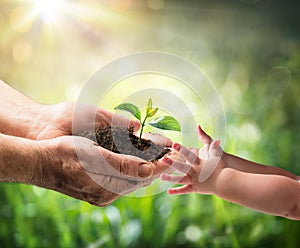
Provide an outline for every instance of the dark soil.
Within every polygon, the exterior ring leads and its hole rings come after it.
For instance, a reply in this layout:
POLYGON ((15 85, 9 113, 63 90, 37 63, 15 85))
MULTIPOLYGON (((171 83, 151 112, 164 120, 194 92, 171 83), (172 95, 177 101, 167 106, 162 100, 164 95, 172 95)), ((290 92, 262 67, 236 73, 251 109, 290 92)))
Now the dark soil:
POLYGON ((94 132, 88 131, 80 133, 79 135, 90 139, 98 143, 98 145, 103 147, 111 151, 116 153, 120 153, 134 156, 139 157, 145 160, 154 162, 161 158, 170 151, 162 146, 154 144, 152 141, 143 139, 139 143, 139 138, 133 134, 133 130, 125 127, 109 127, 103 128, 99 128, 94 132))

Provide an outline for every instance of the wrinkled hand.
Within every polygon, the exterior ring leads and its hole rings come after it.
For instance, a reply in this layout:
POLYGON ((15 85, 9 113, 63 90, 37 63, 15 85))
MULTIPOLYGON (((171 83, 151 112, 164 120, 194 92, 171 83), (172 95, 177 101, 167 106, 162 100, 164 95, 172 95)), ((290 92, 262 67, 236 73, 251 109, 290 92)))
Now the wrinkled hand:
MULTIPOLYGON (((53 138, 66 135, 75 135, 88 130, 94 130, 99 127, 104 127, 114 125, 132 127, 134 132, 140 129, 140 123, 134 120, 130 120, 122 116, 110 112, 106 110, 97 108, 89 105, 77 104, 69 102, 63 102, 54 105, 44 106, 39 110, 40 114, 38 116, 37 125, 30 127, 30 133, 28 136, 34 139, 40 140, 53 138)), ((169 139, 160 135, 145 133, 144 132, 143 137, 151 140, 155 143, 168 147, 172 146, 172 141, 169 139)))
POLYGON ((98 206, 105 206, 121 196, 129 193, 139 188, 150 184, 162 171, 166 169, 165 165, 161 163, 154 164, 135 157, 120 154, 116 154, 96 145, 93 141, 85 138, 74 136, 64 136, 50 140, 40 141, 40 142, 47 142, 48 163, 41 163, 34 178, 37 179, 36 185, 55 190, 62 193, 98 206))
POLYGON ((200 140, 204 145, 201 149, 191 148, 187 148, 177 143, 173 144, 172 148, 180 153, 181 157, 176 157, 168 156, 162 159, 162 162, 168 164, 181 173, 185 173, 182 175, 173 175, 164 173, 160 176, 162 180, 174 183, 185 184, 181 187, 169 189, 168 194, 185 194, 195 192, 206 194, 211 194, 214 190, 217 176, 224 167, 224 162, 222 159, 222 151, 219 140, 212 140, 198 125, 198 135, 200 140))
MULTIPOLYGON (((150 184, 166 167, 160 161, 156 164, 150 163, 138 158, 114 153, 96 145, 93 141, 85 138, 74 136, 69 136, 88 130, 93 130, 98 127, 105 127, 111 125, 116 125, 132 127, 135 132, 140 128, 139 122, 117 115, 105 110, 85 105, 75 105, 74 103, 65 102, 54 105, 48 106, 43 106, 42 114, 40 114, 37 121, 38 125, 31 129, 30 137, 50 143, 50 161, 55 160, 54 166, 50 166, 41 165, 38 185, 58 191, 65 194, 91 203, 98 206, 103 206, 108 204, 120 196, 127 194, 139 188, 150 184)), ((167 138, 157 135, 149 135, 146 137, 158 144, 166 146, 171 146, 172 142, 167 138)))
POLYGON ((39 125, 34 130, 30 130, 32 138, 39 140, 53 138, 66 135, 73 135, 82 132, 82 131, 94 129, 98 127, 105 127, 111 125, 113 120, 117 125, 132 127, 136 131, 140 126, 139 122, 132 120, 132 121, 119 115, 115 115, 111 112, 88 105, 81 105, 69 102, 63 102, 53 105, 43 106, 38 120, 39 125), (76 119, 74 119, 74 113, 76 113, 76 119))

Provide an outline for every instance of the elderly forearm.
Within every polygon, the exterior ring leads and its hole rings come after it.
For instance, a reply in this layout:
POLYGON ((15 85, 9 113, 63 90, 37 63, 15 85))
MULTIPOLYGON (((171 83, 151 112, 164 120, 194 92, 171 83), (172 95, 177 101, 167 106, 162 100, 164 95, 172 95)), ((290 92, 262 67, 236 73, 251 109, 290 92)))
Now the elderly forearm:
POLYGON ((32 183, 35 179, 35 174, 37 167, 39 164, 39 153, 40 149, 37 142, 17 137, 1 134, 0 135, 0 182, 11 182, 28 183, 32 183))
POLYGON ((40 120, 43 113, 43 106, 35 102, 14 89, 6 84, 0 80, 0 91, 1 95, 0 100, 0 133, 3 133, 16 136, 30 138, 35 138, 31 136, 31 131, 43 124, 40 120))
POLYGON ((254 174, 242 172, 233 169, 225 168, 220 174, 217 180, 215 192, 216 195, 224 199, 262 212, 271 214, 273 215, 282 216, 293 219, 300 219, 300 186, 299 181, 291 179, 287 177, 278 175, 272 175, 254 174))

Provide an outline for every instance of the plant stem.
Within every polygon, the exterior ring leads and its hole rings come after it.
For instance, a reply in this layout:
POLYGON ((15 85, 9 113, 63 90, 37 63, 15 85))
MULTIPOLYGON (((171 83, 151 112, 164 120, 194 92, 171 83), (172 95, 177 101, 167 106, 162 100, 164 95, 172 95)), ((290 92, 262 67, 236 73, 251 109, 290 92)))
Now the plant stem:
POLYGON ((142 135, 146 120, 148 117, 147 115, 144 119, 142 124, 141 125, 141 129, 139 137, 139 144, 141 144, 141 139, 142 135))

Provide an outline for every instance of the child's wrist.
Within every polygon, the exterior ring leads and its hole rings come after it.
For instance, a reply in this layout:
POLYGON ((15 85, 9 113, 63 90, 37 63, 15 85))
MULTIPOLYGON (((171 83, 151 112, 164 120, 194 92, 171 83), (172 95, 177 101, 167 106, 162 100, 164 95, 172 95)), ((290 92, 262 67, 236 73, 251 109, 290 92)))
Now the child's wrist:
POLYGON ((221 157, 224 162, 224 168, 229 168, 230 167, 229 164, 230 154, 227 153, 223 151, 222 156, 223 157, 221 157))

